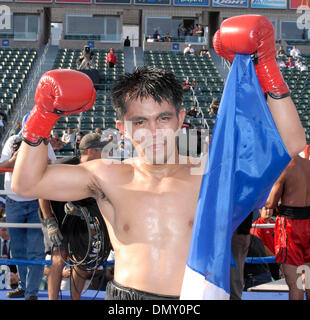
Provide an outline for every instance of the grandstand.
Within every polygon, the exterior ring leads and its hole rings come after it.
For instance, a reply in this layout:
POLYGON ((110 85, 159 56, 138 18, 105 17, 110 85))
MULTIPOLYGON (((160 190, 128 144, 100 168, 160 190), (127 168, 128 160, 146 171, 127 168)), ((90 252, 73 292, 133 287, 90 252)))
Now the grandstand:
POLYGON ((28 78, 30 70, 33 66, 37 56, 37 49, 17 48, 2 48, 0 51, 0 63, 1 83, 0 102, 1 100, 0 108, 0 112, 6 116, 6 118, 10 116, 14 110, 16 104, 20 96, 22 89, 26 82, 28 78))
MULTIPOLYGON (((12 16, 6 29, 0 30, 0 40, 2 44, 0 65, 2 77, 0 111, 4 116, 6 126, 2 131, 2 145, 8 136, 8 132, 31 107, 36 84, 43 73, 52 68, 63 68, 76 69, 76 60, 80 55, 84 44, 90 45, 95 54, 93 68, 99 71, 100 80, 97 84, 97 98, 93 108, 81 115, 63 117, 54 129, 61 135, 69 127, 88 132, 98 127, 102 129, 110 127, 115 128, 116 115, 111 105, 109 94, 110 87, 118 75, 144 64, 173 71, 182 83, 187 77, 196 82, 200 89, 184 93, 184 107, 187 111, 193 104, 199 109, 201 117, 197 119, 189 118, 184 122, 192 127, 212 130, 215 122, 215 115, 210 115, 208 109, 213 97, 221 97, 227 70, 223 74, 223 64, 214 54, 212 47, 212 37, 223 19, 238 14, 258 13, 267 16, 274 25, 276 38, 281 38, 288 51, 292 45, 296 45, 302 50, 304 64, 310 64, 310 48, 307 34, 292 23, 296 20, 295 4, 286 4, 270 11, 261 4, 259 8, 249 2, 247 7, 241 7, 236 3, 218 5, 212 2, 208 5, 194 6, 189 2, 185 7, 174 2, 162 4, 156 1, 150 5, 147 0, 137 3, 120 3, 116 5, 95 0, 85 1, 70 1, 60 6, 58 0, 52 0, 45 3, 19 3, 4 3, 12 16), (211 56, 184 56, 182 50, 191 42, 197 53, 204 44, 210 49, 211 56), (203 26, 204 34, 199 37, 192 34, 180 34, 180 24, 189 30, 192 25, 199 24, 203 26), (148 42, 147 38, 157 30, 161 29, 162 35, 169 33, 171 42, 148 42), (115 49, 118 60, 116 68, 108 68, 105 61, 110 46, 115 49), (129 48, 123 47, 123 42, 128 35, 133 45, 129 48), (34 72, 28 80, 30 71, 34 72)), ((283 70, 283 75, 287 80, 307 134, 307 140, 310 142, 308 102, 308 71, 283 70)))
POLYGON ((190 91, 184 93, 183 107, 188 111, 191 105, 195 105, 201 112, 201 118, 189 118, 185 121, 192 127, 208 128, 212 131, 215 121, 215 115, 209 115, 208 110, 210 104, 213 98, 218 98, 220 99, 224 85, 224 81, 217 69, 211 57, 207 56, 201 56, 197 55, 193 56, 184 56, 183 52, 159 51, 144 51, 144 57, 145 65, 161 68, 174 72, 179 80, 183 83, 187 77, 198 85, 196 92, 190 91))
MULTIPOLYGON (((109 96, 110 89, 112 84, 117 78, 119 75, 124 73, 124 53, 120 50, 116 50, 115 53, 117 57, 117 64, 115 68, 108 68, 106 62, 106 58, 108 51, 104 49, 94 50, 94 51, 93 65, 92 63, 93 68, 99 71, 100 80, 95 86, 97 90, 97 94, 94 106, 89 110, 80 115, 72 115, 68 117, 61 118, 55 127, 60 137, 68 127, 75 128, 86 133, 92 131, 96 128, 104 129, 105 128, 115 128, 116 117, 116 113, 112 107, 109 96)), ((80 57, 82 50, 80 49, 59 49, 52 69, 59 69, 57 68, 77 70, 76 60, 80 57)))

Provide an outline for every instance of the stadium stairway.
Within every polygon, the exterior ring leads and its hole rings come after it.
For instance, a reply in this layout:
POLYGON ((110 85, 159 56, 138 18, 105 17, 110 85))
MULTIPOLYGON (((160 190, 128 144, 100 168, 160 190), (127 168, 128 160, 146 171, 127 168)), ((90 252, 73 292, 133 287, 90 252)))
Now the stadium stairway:
POLYGON ((136 67, 140 67, 144 65, 144 55, 143 48, 139 47, 124 47, 123 51, 124 53, 124 62, 125 72, 132 73, 136 67))
POLYGON ((42 70, 41 75, 48 71, 52 69, 56 56, 58 52, 58 46, 54 46, 50 45, 46 54, 45 59, 42 65, 42 70))
MULTIPOLYGON (((44 58, 42 62, 40 71, 36 76, 35 85, 31 87, 29 93, 30 101, 34 101, 34 97, 36 89, 37 84, 42 75, 48 71, 52 69, 58 50, 58 47, 56 46, 49 45, 44 58)), ((33 106, 30 104, 25 112, 25 113, 31 110, 33 106)))
POLYGON ((136 47, 134 48, 135 58, 135 67, 142 67, 144 64, 144 52, 142 47, 136 47))
POLYGON ((126 73, 130 73, 134 70, 135 66, 134 52, 134 48, 132 47, 124 47, 123 51, 124 53, 124 70, 126 73))

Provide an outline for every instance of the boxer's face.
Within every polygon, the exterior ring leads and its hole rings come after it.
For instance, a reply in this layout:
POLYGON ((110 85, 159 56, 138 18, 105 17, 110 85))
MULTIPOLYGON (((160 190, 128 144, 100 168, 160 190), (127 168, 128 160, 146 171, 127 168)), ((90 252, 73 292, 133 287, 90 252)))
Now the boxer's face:
POLYGON ((174 106, 165 101, 160 104, 155 101, 151 98, 147 98, 142 100, 138 99, 127 104, 127 111, 122 122, 118 120, 117 125, 120 131, 125 134, 126 137, 131 139, 140 157, 143 157, 148 163, 159 164, 165 163, 175 154, 176 142, 176 133, 181 127, 183 123, 185 115, 185 111, 181 110, 178 115, 174 106))

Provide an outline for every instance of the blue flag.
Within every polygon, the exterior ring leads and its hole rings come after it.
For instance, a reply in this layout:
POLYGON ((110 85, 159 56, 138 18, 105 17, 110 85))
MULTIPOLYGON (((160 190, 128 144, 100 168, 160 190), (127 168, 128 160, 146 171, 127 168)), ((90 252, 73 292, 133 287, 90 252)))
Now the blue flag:
POLYGON ((231 241, 232 234, 243 220, 254 210, 260 208, 264 205, 272 186, 291 160, 277 129, 268 107, 257 77, 253 63, 249 55, 236 55, 226 82, 211 140, 210 150, 201 185, 199 199, 197 205, 192 237, 181 294, 181 299, 229 299, 230 287, 231 241))

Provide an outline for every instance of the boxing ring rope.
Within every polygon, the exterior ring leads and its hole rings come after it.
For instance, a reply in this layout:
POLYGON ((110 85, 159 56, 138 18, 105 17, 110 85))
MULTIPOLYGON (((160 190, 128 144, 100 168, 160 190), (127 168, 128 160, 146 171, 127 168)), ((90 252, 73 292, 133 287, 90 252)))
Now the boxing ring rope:
MULTIPOLYGON (((51 266, 52 264, 52 260, 35 260, 17 259, 4 259, 0 258, 0 265, 28 265, 51 266)), ((104 266, 113 266, 114 264, 114 260, 108 260, 110 261, 106 261, 101 265, 104 266)), ((68 264, 71 262, 67 261, 68 264)))
MULTIPOLYGON (((48 266, 52 265, 52 260, 35 260, 13 259, 4 259, 0 257, 0 265, 33 265, 48 266)), ((34 228, 38 229, 42 228, 42 223, 0 223, 0 228, 34 228)), ((248 263, 253 264, 272 263, 276 262, 274 256, 267 257, 247 257, 245 262, 248 263)), ((275 224, 268 223, 266 224, 252 224, 252 228, 274 228, 275 224)), ((115 261, 113 260, 109 260, 102 263, 102 266, 110 266, 114 265, 115 261)), ((0 168, 0 173, 13 172, 13 168, 0 168)), ((6 190, 0 190, 0 195, 4 195, 15 194, 6 190)))

